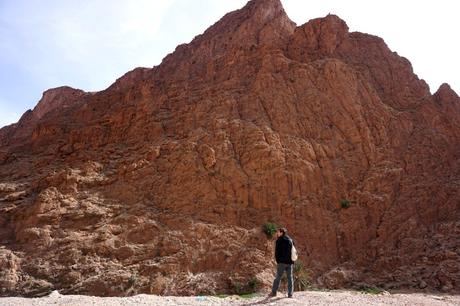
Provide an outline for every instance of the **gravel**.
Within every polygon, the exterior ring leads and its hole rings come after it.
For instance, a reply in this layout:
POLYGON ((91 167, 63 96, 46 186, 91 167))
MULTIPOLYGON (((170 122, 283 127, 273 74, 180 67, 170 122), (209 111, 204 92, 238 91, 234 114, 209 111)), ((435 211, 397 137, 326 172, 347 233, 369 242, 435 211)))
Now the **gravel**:
POLYGON ((427 305, 433 306, 440 305, 455 305, 460 306, 460 296, 415 293, 411 294, 393 294, 385 293, 376 295, 350 291, 330 291, 326 292, 314 291, 296 292, 292 299, 280 294, 274 298, 268 298, 264 296, 258 296, 250 298, 244 298, 237 296, 229 296, 224 298, 212 296, 197 296, 185 297, 149 295, 143 294, 127 297, 99 297, 76 295, 62 295, 55 291, 48 296, 39 298, 4 297, 0 299, 0 306, 53 305, 63 305, 67 306, 80 305, 87 306, 94 305, 98 306, 137 305, 153 305, 158 306, 181 305, 350 305, 354 306, 361 305, 408 305, 406 306, 427 305))

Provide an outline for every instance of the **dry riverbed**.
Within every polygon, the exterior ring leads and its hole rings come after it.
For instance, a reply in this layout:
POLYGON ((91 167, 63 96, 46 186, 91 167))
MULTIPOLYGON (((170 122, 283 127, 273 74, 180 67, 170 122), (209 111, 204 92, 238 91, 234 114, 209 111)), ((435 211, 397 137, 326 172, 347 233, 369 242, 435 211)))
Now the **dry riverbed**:
POLYGON ((314 291, 296 292, 294 298, 290 299, 281 294, 274 298, 268 298, 262 295, 249 297, 231 296, 222 297, 210 296, 198 296, 186 297, 164 296, 147 295, 143 294, 129 297, 99 297, 76 295, 60 295, 56 290, 48 296, 39 298, 28 298, 10 297, 0 298, 0 305, 5 306, 52 305, 61 305, 70 306, 70 305, 97 306, 154 305, 158 306, 181 305, 348 305, 352 306, 365 305, 406 305, 410 306, 423 305, 428 305, 432 306, 441 305, 460 305, 460 295, 444 295, 415 293, 407 294, 391 294, 387 293, 379 294, 368 294, 352 291, 330 291, 326 292, 314 291))

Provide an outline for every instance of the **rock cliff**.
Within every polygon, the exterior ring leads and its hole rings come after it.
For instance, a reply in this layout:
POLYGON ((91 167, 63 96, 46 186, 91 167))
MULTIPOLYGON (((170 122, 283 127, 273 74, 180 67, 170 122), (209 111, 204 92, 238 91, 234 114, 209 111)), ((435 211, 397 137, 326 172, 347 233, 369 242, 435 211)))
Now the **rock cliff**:
POLYGON ((234 290, 254 278, 267 285, 273 280, 273 244, 260 229, 269 220, 287 227, 314 282, 328 288, 370 286, 387 288, 459 292, 460 283, 460 98, 446 83, 432 96, 426 83, 415 75, 408 60, 391 51, 380 37, 349 31, 345 22, 332 14, 297 27, 286 15, 279 0, 251 0, 244 8, 230 13, 191 42, 177 47, 158 67, 134 69, 105 90, 93 94, 65 87, 47 91, 33 111, 26 112, 18 123, 0 130, 0 294, 37 296, 55 290, 65 293, 120 295, 139 293, 174 294, 216 293, 234 290))

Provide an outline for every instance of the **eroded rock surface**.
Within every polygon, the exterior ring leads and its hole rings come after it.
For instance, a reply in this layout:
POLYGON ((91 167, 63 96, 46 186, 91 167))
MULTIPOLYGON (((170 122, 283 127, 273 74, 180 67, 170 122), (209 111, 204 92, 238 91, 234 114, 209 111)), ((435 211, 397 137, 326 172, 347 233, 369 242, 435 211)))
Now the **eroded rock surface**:
POLYGON ((65 87, 47 92, 34 110, 26 112, 19 122, 0 130, 0 271, 1 295, 40 295, 53 291, 98 295, 219 293, 243 288, 253 277, 268 286, 273 276, 273 244, 261 231, 261 225, 270 219, 287 227, 296 240, 300 256, 317 284, 334 288, 360 286, 457 292, 460 288, 460 98, 446 83, 432 96, 426 83, 415 75, 409 62, 390 50, 381 38, 349 31, 345 22, 332 14, 297 27, 288 18, 278 0, 253 0, 240 10, 230 13, 189 44, 179 46, 156 67, 134 69, 103 91, 91 94, 65 87), (342 208, 341 202, 349 203, 349 208, 342 208))

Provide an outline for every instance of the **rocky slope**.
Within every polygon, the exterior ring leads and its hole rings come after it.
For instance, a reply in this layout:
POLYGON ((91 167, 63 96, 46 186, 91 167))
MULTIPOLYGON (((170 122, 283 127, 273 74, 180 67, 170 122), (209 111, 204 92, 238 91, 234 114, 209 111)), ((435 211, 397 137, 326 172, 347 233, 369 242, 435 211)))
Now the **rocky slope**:
POLYGON ((314 283, 331 288, 371 285, 380 287, 459 292, 460 284, 460 98, 446 83, 432 96, 426 83, 415 75, 409 62, 388 49, 382 38, 350 31, 344 21, 333 15, 310 21, 298 27, 287 17, 279 0, 253 0, 240 10, 228 14, 189 44, 180 45, 157 67, 131 70, 103 92, 89 93, 65 87, 48 90, 34 110, 25 113, 19 123, 0 129, 0 295, 41 295, 57 289, 62 293, 121 295, 140 293, 179 294, 228 292, 244 286, 254 277, 267 286, 273 278, 273 243, 262 234, 261 225, 270 219, 287 227, 297 243, 301 259, 310 270, 314 283))

